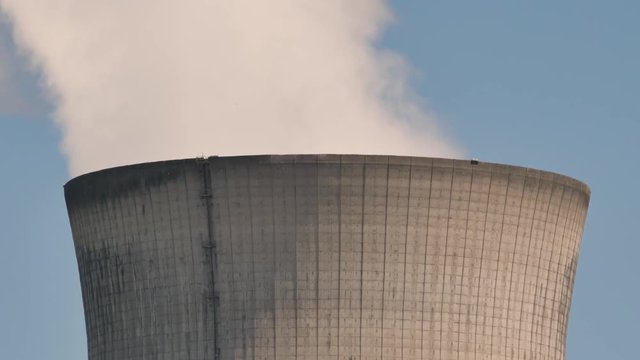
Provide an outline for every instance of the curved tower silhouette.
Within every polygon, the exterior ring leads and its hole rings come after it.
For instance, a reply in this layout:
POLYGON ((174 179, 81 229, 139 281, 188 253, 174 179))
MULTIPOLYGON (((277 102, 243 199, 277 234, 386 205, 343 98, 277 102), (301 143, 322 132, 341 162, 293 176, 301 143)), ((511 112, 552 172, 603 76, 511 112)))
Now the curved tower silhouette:
POLYGON ((438 359, 442 360, 563 359, 568 317, 580 242, 590 195, 587 185, 568 177, 539 170, 470 161, 414 157, 332 155, 217 157, 142 164, 104 170, 74 178, 64 187, 82 284, 90 359, 438 359))

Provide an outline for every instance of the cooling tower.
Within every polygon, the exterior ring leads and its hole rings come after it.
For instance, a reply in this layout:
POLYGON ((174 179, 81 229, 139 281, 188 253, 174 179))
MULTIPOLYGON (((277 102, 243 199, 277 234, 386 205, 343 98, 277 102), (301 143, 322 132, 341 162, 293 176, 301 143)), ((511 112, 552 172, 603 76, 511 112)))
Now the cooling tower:
POLYGON ((335 155, 216 157, 142 164, 104 170, 74 178, 64 187, 80 273, 90 359, 432 359, 449 360, 564 359, 567 323, 579 249, 590 193, 586 185, 568 177, 539 170, 469 161, 411 157, 335 155))

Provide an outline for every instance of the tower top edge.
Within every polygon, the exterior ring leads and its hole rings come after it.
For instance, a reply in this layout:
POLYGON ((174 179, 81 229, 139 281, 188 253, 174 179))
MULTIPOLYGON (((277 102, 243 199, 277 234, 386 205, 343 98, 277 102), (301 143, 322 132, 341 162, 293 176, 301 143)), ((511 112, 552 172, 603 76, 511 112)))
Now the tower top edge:
POLYGON ((558 173, 534 168, 507 164, 486 162, 475 159, 461 159, 415 156, 352 154, 266 154, 258 155, 218 156, 199 157, 148 162, 125 165, 107 168, 83 174, 69 180, 64 186, 65 190, 104 176, 115 177, 126 174, 132 171, 156 171, 166 168, 172 168, 196 164, 209 164, 221 166, 246 163, 251 164, 268 164, 275 165, 298 164, 351 164, 379 164, 400 165, 459 169, 463 170, 487 172, 498 174, 541 178, 572 187, 584 193, 589 198, 591 194, 590 187, 585 183, 572 177, 558 173))

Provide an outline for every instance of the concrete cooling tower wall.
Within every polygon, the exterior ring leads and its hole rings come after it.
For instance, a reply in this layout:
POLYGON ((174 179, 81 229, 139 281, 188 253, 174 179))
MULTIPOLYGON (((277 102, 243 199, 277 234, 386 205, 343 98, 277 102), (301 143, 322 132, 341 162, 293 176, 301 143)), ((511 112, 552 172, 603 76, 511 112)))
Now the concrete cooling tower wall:
POLYGON ((587 186, 571 178, 539 170, 466 161, 411 157, 323 155, 315 156, 263 156, 193 159, 126 166, 84 175, 70 181, 65 190, 82 285, 90 359, 438 359, 442 360, 563 359, 568 317, 577 259, 590 193, 587 186))

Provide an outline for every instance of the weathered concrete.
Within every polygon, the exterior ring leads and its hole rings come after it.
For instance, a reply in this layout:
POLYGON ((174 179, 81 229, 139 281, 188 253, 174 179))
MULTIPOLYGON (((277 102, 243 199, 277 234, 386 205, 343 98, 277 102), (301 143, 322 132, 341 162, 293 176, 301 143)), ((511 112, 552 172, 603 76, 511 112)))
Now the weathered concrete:
POLYGON ((586 185, 561 175, 518 167, 454 160, 408 157, 326 155, 322 156, 260 156, 180 160, 115 168, 78 177, 66 184, 65 191, 80 270, 91 359, 236 359, 563 359, 568 315, 580 242, 590 194, 586 185))

